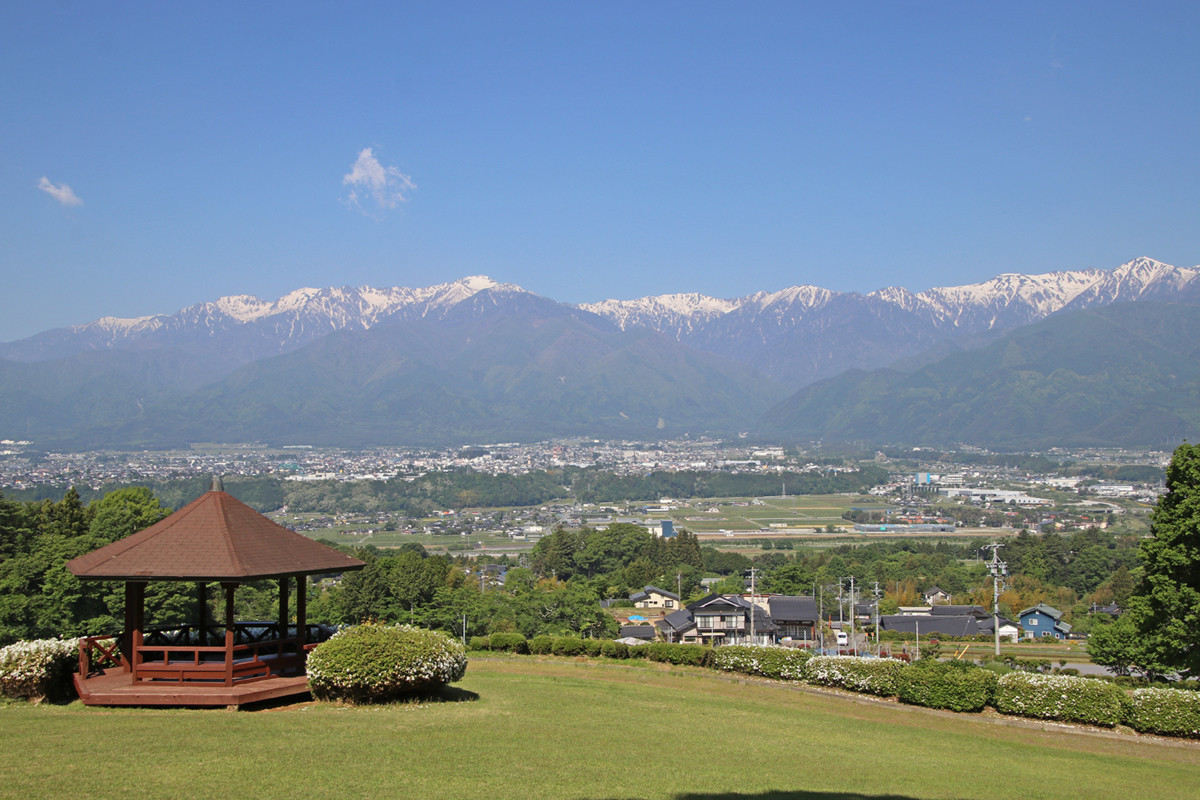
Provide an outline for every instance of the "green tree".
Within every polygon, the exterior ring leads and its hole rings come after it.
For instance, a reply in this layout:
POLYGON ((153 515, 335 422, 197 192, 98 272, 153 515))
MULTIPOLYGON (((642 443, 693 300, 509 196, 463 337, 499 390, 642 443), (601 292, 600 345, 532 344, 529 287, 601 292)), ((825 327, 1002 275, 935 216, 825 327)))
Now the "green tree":
POLYGON ((1163 665, 1194 676, 1200 673, 1200 445, 1184 443, 1175 450, 1166 472, 1166 491, 1151 514, 1151 537, 1142 542, 1141 547, 1145 568, 1143 580, 1131 602, 1128 612, 1143 634, 1145 645, 1142 668, 1152 668, 1163 665))
POLYGON ((147 487, 130 487, 114 491, 89 505, 90 522, 88 530, 91 535, 106 542, 112 542, 149 527, 170 514, 170 509, 164 507, 147 487))
POLYGON ((1093 663, 1108 667, 1119 675, 1128 675, 1135 669, 1141 670, 1147 659, 1147 655, 1144 651, 1142 635, 1131 615, 1126 612, 1111 623, 1098 625, 1090 634, 1087 641, 1088 656, 1093 663))

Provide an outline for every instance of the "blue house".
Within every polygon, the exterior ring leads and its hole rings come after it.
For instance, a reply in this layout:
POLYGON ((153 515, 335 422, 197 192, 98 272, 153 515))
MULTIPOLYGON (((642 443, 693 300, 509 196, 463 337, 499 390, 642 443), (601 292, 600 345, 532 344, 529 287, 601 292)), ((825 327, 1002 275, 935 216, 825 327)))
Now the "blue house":
POLYGON ((1052 636, 1057 639, 1064 639, 1071 630, 1071 625, 1061 620, 1064 613, 1043 603, 1021 611, 1018 617, 1019 623, 1024 632, 1026 637, 1031 639, 1046 636, 1052 636))

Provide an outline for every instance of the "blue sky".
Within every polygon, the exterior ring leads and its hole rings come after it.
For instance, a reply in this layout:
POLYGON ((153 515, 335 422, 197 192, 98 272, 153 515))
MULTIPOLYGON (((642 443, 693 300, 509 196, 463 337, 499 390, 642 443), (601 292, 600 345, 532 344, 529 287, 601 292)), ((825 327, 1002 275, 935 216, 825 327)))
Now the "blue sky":
POLYGON ((808 283, 847 292, 900 284, 915 289, 980 281, 1002 272, 1111 267, 1143 254, 1183 267, 1200 263, 1200 3, 909 2, 813 3, 606 2, 602 3, 89 3, 5 3, 0 14, 0 342, 106 315, 139 317, 243 292, 271 300, 300 286, 425 286, 479 273, 570 303, 690 290, 726 297, 808 283))

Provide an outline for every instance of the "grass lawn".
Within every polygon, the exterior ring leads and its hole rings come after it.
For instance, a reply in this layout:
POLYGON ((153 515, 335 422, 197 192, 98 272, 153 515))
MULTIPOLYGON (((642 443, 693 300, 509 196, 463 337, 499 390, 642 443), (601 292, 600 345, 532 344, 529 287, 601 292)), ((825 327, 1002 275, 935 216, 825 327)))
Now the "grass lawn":
POLYGON ((10 705, 0 707, 0 797, 179 798, 265 797, 420 798, 645 798, 753 800, 861 798, 1195 798, 1200 787, 1200 745, 1000 725, 976 717, 933 714, 889 704, 815 695, 781 686, 728 680, 701 670, 595 662, 515 658, 472 662, 458 692, 465 700, 371 708, 308 704, 254 712, 119 709, 10 705))

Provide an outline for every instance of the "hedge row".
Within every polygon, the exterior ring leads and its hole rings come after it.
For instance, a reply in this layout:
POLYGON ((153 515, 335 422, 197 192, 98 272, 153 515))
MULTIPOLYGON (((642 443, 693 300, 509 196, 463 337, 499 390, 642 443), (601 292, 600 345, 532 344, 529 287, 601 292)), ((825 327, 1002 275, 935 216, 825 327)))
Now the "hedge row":
POLYGON ((993 701, 997 678, 994 672, 959 661, 943 662, 919 661, 900 671, 896 680, 897 694, 899 701, 912 705, 961 712, 980 712, 993 701))
POLYGON ((791 648, 751 646, 726 645, 712 651, 711 666, 719 670, 760 676, 774 679, 793 680, 803 680, 805 665, 812 656, 808 651, 791 648))
POLYGON ((1018 672, 1013 672, 998 678, 995 695, 995 708, 1002 713, 1029 717, 1112 727, 1123 722, 1127 697, 1125 691, 1108 682, 1086 678, 1056 675, 1043 675, 1018 672))
POLYGON ((1195 738, 1200 738, 1200 696, 1197 692, 1166 688, 1138 688, 1130 693, 1125 711, 1125 723, 1140 732, 1195 738))
MULTIPOLYGON (((1005 675, 961 661, 938 662, 928 658, 907 666, 898 660, 847 656, 814 656, 808 651, 785 647, 728 645, 716 648, 658 642, 629 646, 618 642, 544 636, 528 641, 529 652, 564 655, 599 655, 613 659, 642 658, 665 663, 694 665, 774 679, 802 681, 883 696, 895 696, 906 704, 960 712, 978 712, 990 705, 1005 714, 1105 726, 1125 724, 1141 732, 1200 738, 1200 693, 1166 688, 1139 689, 1129 694, 1113 683, 1091 678, 1014 672, 1005 675)), ((524 652, 520 634, 494 634, 489 649, 524 652)))
POLYGON ((882 696, 894 696, 897 692, 897 677, 905 667, 904 662, 889 658, 870 658, 851 656, 814 656, 807 663, 805 669, 805 679, 813 683, 882 696))

